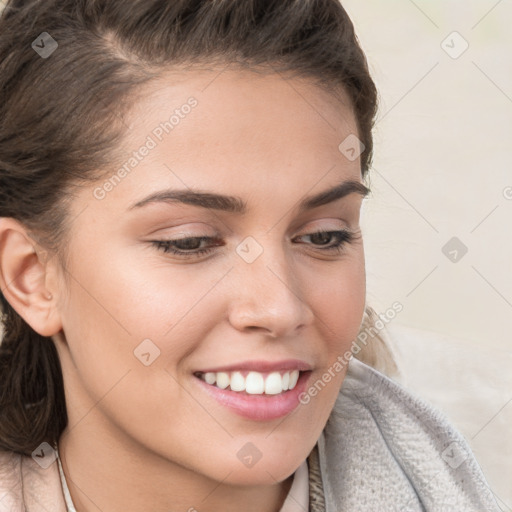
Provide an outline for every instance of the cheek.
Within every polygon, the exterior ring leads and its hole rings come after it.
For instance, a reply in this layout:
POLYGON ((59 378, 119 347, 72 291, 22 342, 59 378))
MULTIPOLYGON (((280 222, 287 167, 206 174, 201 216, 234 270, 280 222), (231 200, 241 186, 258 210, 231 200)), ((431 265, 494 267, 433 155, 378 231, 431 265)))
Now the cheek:
POLYGON ((139 382, 139 386, 134 385, 129 395, 136 399, 140 390, 150 388, 156 394, 163 389, 179 393, 179 385, 170 376, 179 374, 180 363, 206 339, 214 324, 222 321, 217 292, 214 288, 225 272, 218 269, 201 275, 200 279, 193 274, 193 270, 181 265, 171 272, 168 264, 147 265, 141 269, 141 262, 128 257, 109 258, 97 253, 94 262, 84 259, 76 262, 70 270, 73 276, 68 287, 68 297, 63 317, 63 329, 74 365, 73 370, 88 394, 95 402, 122 377, 129 371, 126 382, 139 382))
POLYGON ((364 260, 360 259, 348 260, 346 265, 340 265, 330 273, 330 279, 323 279, 320 286, 311 285, 310 296, 316 319, 316 326, 323 343, 319 350, 323 352, 319 368, 309 383, 308 394, 304 401, 313 400, 321 412, 317 412, 325 422, 331 411, 345 377, 351 354, 352 343, 357 338, 363 318, 366 300, 366 286, 364 260))
POLYGON ((71 424, 78 422, 86 415, 91 424, 98 413, 105 415, 123 431, 137 432, 145 439, 152 436, 157 439, 162 430, 175 423, 176 409, 180 409, 180 416, 190 424, 194 418, 200 417, 204 420, 204 412, 182 387, 176 368, 207 334, 207 327, 200 317, 201 308, 191 308, 199 291, 188 288, 186 295, 178 292, 182 284, 174 282, 172 286, 155 285, 146 273, 144 277, 133 270, 123 275, 122 267, 118 266, 109 273, 100 273, 97 266, 94 278, 88 280, 82 271, 82 281, 88 283, 87 290, 75 280, 69 287, 69 297, 63 327, 72 360, 67 366, 71 395, 71 424), (154 411, 158 411, 158 422, 154 411))
POLYGON ((366 286, 364 260, 353 258, 344 265, 341 263, 330 271, 321 281, 311 281, 308 285, 308 295, 315 310, 315 314, 318 318, 317 324, 323 339, 328 340, 329 352, 345 350, 348 345, 355 339, 359 331, 364 312, 366 297, 366 286))
POLYGON ((100 254, 92 261, 81 261, 72 271, 77 277, 73 280, 71 294, 68 302, 73 310, 67 311, 67 317, 79 320, 87 320, 85 332, 104 333, 109 341, 109 345, 116 345, 116 340, 123 339, 124 347, 133 349, 146 338, 152 339, 158 344, 162 339, 166 339, 183 325, 190 323, 190 316, 203 296, 223 275, 219 272, 204 273, 201 280, 195 279, 193 270, 178 264, 173 272, 168 263, 149 263, 142 258, 135 258, 126 250, 124 254, 118 254, 114 259, 100 254))
POLYGON ((107 300, 111 305, 113 314, 120 319, 134 337, 154 337, 158 339, 166 339, 184 324, 189 324, 197 309, 201 309, 203 299, 208 300, 208 296, 223 277, 225 269, 213 265, 209 268, 203 268, 188 264, 182 264, 146 259, 135 251, 133 255, 128 254, 120 255, 119 264, 114 268, 105 268, 104 277, 109 289, 107 300))

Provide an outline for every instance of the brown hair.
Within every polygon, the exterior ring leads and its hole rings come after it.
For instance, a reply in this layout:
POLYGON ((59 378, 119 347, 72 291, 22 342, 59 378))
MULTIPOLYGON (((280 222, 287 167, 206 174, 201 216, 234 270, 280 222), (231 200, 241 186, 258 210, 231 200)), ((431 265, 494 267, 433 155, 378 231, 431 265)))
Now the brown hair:
MULTIPOLYGON (((44 247, 62 257, 67 232, 66 196, 71 187, 99 178, 98 171, 112 166, 126 128, 122 120, 136 100, 140 86, 160 76, 165 69, 183 69, 196 64, 211 68, 231 64, 306 77, 333 93, 342 90, 350 97, 358 125, 359 137, 366 148, 361 157, 362 177, 368 172, 373 149, 372 130, 377 108, 377 93, 350 19, 338 0, 80 0, 9 0, 0 18, 0 215, 21 221, 44 247), (43 59, 32 45, 45 32, 59 44, 55 52, 43 59)), ((55 445, 67 422, 62 373, 57 353, 51 338, 41 336, 22 320, 1 293, 4 333, 0 350, 0 448, 29 455, 43 440, 55 445)))

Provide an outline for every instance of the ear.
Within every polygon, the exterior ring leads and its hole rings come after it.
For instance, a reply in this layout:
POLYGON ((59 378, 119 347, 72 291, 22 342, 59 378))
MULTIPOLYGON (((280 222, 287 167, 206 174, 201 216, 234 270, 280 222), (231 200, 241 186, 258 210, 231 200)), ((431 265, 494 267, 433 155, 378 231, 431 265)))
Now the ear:
POLYGON ((42 249, 28 233, 27 229, 19 222, 13 218, 0 218, 0 286, 3 295, 17 313, 40 335, 49 337, 59 332, 62 328, 61 318, 56 305, 58 290, 56 286, 55 274, 48 258, 48 253, 42 249))

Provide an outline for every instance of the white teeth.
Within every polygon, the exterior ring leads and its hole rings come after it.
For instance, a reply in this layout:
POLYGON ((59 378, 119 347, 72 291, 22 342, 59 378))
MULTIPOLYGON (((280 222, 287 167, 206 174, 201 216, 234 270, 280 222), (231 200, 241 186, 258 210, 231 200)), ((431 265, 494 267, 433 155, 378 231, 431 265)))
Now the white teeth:
POLYGON ((246 386, 245 382, 245 378, 243 376, 240 372, 233 372, 231 375, 230 383, 230 387, 232 391, 244 391, 246 386))
POLYGON ((283 380, 278 372, 275 372, 268 375, 265 381, 265 394, 277 394, 283 392, 283 386, 282 382, 283 380))
POLYGON ((223 389, 227 388, 230 384, 230 377, 228 373, 222 372, 218 372, 216 375, 216 386, 222 389, 223 389))
POLYGON ((299 377, 299 370, 286 371, 282 374, 279 372, 274 372, 265 375, 259 372, 250 371, 245 378, 240 371, 229 372, 209 372, 201 374, 201 378, 209 384, 214 385, 222 389, 230 388, 232 391, 241 392, 245 391, 248 394, 262 394, 275 395, 295 388, 299 377))
POLYGON ((282 388, 283 390, 287 390, 290 389, 289 386, 290 376, 289 372, 287 372, 283 375, 282 380, 282 388))
POLYGON ((295 387, 299 377, 299 372, 296 370, 295 370, 291 372, 290 376, 289 385, 289 389, 293 389, 295 387))
POLYGON ((204 374, 204 380, 209 384, 215 384, 216 380, 216 374, 212 372, 208 372, 204 374))
POLYGON ((245 391, 249 394, 262 394, 264 390, 264 379, 261 373, 255 372, 249 372, 246 379, 245 387, 245 391))

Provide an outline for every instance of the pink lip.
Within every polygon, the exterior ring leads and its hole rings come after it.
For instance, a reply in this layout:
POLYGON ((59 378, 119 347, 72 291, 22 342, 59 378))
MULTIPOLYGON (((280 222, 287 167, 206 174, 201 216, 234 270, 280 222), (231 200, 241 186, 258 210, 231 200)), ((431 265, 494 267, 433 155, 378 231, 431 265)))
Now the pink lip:
POLYGON ((276 371, 284 371, 291 370, 308 371, 312 369, 311 365, 303 361, 295 359, 289 359, 275 362, 265 361, 251 360, 220 367, 198 370, 201 373, 205 373, 210 372, 214 373, 219 372, 229 372, 241 370, 246 371, 256 371, 262 373, 276 371))
POLYGON ((221 404, 226 406, 242 417, 257 421, 268 421, 282 417, 292 412, 300 404, 299 397, 305 390, 312 371, 305 372, 301 372, 295 388, 277 395, 252 395, 245 393, 235 392, 228 389, 221 389, 213 385, 208 384, 199 377, 194 377, 194 379, 202 389, 221 404))

